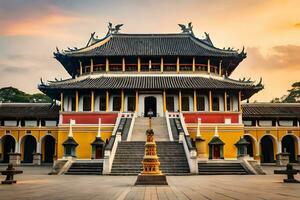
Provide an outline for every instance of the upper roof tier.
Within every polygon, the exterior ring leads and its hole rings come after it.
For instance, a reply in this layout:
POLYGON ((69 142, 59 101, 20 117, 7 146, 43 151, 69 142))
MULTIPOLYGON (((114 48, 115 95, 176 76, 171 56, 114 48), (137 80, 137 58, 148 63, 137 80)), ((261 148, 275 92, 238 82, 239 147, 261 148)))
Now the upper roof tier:
POLYGON ((108 33, 101 40, 92 33, 85 47, 81 48, 69 48, 61 51, 57 48, 54 54, 55 58, 61 63, 72 77, 78 76, 79 66, 79 61, 82 61, 84 66, 90 62, 90 57, 97 61, 93 64, 98 64, 97 59, 105 58, 112 59, 119 57, 124 57, 125 61, 129 57, 146 57, 150 58, 157 57, 165 58, 178 57, 191 57, 200 58, 200 64, 206 64, 210 58, 211 64, 216 65, 221 62, 224 69, 227 75, 230 75, 238 65, 246 56, 243 48, 240 52, 231 48, 223 48, 223 49, 215 47, 208 33, 205 33, 205 38, 203 39, 198 38, 193 34, 191 23, 189 26, 179 25, 182 29, 183 33, 137 34, 131 34, 119 33, 120 26, 117 25, 114 29, 110 23, 108 33))
POLYGON ((76 49, 59 52, 54 53, 56 57, 62 55, 73 57, 98 56, 102 56, 106 57, 111 56, 195 56, 218 57, 230 57, 245 58, 246 54, 242 51, 240 54, 237 50, 228 49, 228 50, 216 48, 208 37, 204 39, 198 39, 193 34, 189 33, 165 34, 127 34, 119 33, 113 34, 114 33, 106 35, 103 39, 95 39, 93 33, 86 47, 80 49, 76 49))

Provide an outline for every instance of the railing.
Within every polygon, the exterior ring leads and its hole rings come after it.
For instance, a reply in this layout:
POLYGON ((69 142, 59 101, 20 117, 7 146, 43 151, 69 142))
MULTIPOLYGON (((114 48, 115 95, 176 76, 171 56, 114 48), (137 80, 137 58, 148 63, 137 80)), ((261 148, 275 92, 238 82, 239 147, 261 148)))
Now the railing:
POLYGON ((130 127, 128 132, 127 141, 131 141, 132 134, 135 121, 135 120, 137 116, 137 112, 134 112, 131 123, 130 127))
POLYGON ((170 123, 169 114, 167 110, 165 113, 165 115, 167 126, 168 132, 170 141, 174 141, 171 128, 170 123))
MULTIPOLYGON (((161 63, 151 63, 151 65, 148 64, 150 63, 141 63, 140 66, 140 71, 143 72, 158 72, 162 71, 167 72, 176 72, 177 70, 177 64, 175 63, 163 63, 163 66, 161 66, 161 63), (163 67, 163 69, 160 68, 163 67)), ((179 66, 179 71, 181 72, 206 72, 210 71, 210 73, 219 74, 219 68, 218 66, 210 65, 210 69, 208 71, 208 65, 206 64, 195 64, 194 66, 195 70, 193 71, 193 64, 185 63, 180 63, 179 66)), ((108 72, 116 73, 131 72, 137 72, 138 70, 138 64, 133 63, 125 64, 125 68, 123 68, 123 64, 118 63, 114 64, 113 63, 109 63, 108 70, 108 72)), ((93 67, 93 72, 91 72, 91 66, 89 65, 83 67, 82 75, 92 74, 99 73, 106 73, 106 64, 101 63, 103 64, 95 64, 93 67)), ((222 70, 222 74, 223 72, 225 70, 222 70)))
POLYGON ((190 173, 197 174, 198 172, 197 153, 196 148, 192 146, 190 136, 187 130, 182 113, 179 114, 182 130, 179 134, 179 142, 183 144, 187 160, 189 165, 190 171, 190 173))
POLYGON ((116 151, 118 144, 121 140, 121 133, 119 132, 117 132, 121 118, 122 118, 122 113, 118 113, 118 115, 114 128, 113 132, 108 144, 105 148, 103 166, 103 174, 108 174, 111 172, 112 162, 113 162, 116 151))

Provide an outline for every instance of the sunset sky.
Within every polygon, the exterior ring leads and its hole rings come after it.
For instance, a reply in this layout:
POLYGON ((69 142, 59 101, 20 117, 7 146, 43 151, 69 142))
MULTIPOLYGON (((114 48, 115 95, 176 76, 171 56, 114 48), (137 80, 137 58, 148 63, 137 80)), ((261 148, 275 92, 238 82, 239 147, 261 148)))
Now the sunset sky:
POLYGON ((13 86, 30 93, 36 92, 40 77, 45 81, 57 78, 65 78, 69 77, 62 66, 53 57, 56 46, 63 50, 69 47, 81 47, 85 46, 91 32, 95 32, 100 38, 106 34, 108 22, 125 24, 120 32, 127 33, 179 33, 180 29, 177 24, 181 23, 186 24, 191 21, 193 23, 195 35, 200 38, 204 38, 204 32, 208 32, 216 47, 232 47, 239 49, 246 47, 247 57, 238 67, 233 74, 232 78, 250 77, 258 81, 262 76, 265 89, 252 97, 250 101, 269 101, 275 97, 280 97, 285 94, 293 82, 300 81, 300 0, 212 0, 206 1, 200 0, 89 0, 0 0, 0 87, 13 86))

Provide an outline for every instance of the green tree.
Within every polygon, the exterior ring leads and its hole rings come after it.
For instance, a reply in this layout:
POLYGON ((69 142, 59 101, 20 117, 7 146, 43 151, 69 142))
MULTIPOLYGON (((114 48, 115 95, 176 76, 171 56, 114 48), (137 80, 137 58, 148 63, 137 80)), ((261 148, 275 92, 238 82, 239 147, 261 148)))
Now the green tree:
POLYGON ((27 103, 31 102, 36 103, 42 102, 41 103, 51 102, 51 99, 47 96, 41 93, 37 93, 32 95, 19 90, 19 89, 12 87, 5 87, 0 89, 0 102, 7 103, 27 103))
POLYGON ((289 103, 293 103, 300 102, 300 82, 296 82, 292 84, 292 88, 289 90, 288 89, 289 94, 287 96, 282 102, 289 103))

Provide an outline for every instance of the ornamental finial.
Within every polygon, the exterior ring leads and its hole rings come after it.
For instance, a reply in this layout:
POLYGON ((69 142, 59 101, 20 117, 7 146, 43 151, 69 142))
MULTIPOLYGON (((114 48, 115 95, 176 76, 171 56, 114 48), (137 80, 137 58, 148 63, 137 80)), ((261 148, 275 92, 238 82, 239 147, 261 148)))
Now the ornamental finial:
POLYGON ((108 34, 115 34, 119 32, 121 30, 120 27, 124 25, 122 24, 118 24, 113 27, 112 23, 110 21, 108 24, 108 34))
POLYGON ((193 29, 192 22, 189 22, 187 26, 183 24, 178 24, 182 31, 182 33, 189 33, 193 34, 193 30, 191 29, 193 29))

